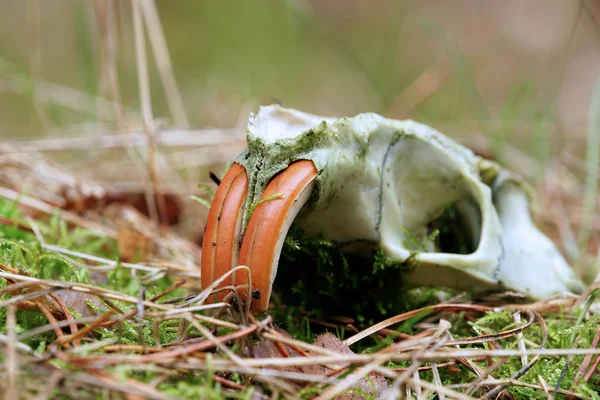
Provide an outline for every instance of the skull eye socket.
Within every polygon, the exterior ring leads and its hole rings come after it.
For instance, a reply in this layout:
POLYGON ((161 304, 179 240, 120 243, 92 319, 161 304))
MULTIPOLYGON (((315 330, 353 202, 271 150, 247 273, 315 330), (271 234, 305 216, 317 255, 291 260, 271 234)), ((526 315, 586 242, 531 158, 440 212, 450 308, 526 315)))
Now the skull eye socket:
POLYGON ((479 183, 472 178, 472 172, 449 152, 441 147, 413 136, 406 136, 401 138, 391 146, 386 154, 381 182, 387 182, 382 191, 383 201, 380 223, 383 241, 399 252, 440 253, 458 255, 467 255, 475 253, 479 247, 483 220, 480 202, 476 200, 479 183), (399 224, 403 229, 397 230, 399 224))
POLYGON ((429 237, 433 237, 436 251, 444 253, 461 254, 465 255, 474 253, 477 249, 479 245, 481 233, 481 211, 475 200, 467 197, 459 200, 448 206, 440 217, 433 221, 428 226, 429 237))

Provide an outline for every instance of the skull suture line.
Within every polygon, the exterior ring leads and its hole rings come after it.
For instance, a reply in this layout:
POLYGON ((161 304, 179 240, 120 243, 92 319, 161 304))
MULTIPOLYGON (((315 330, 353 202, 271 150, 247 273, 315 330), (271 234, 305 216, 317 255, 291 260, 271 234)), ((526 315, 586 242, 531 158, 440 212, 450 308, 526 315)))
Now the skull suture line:
MULTIPOLYGON (((495 163, 485 160, 431 128, 413 121, 395 121, 373 114, 362 114, 352 118, 329 119, 275 106, 267 106, 251 117, 248 126, 248 149, 235 160, 218 188, 208 216, 202 251, 202 283, 205 288, 236 265, 247 265, 252 272, 252 310, 259 312, 267 309, 284 239, 293 221, 309 235, 321 235, 340 244, 343 250, 358 252, 382 249, 389 259, 414 265, 406 279, 416 284, 480 290, 508 289, 522 292, 533 298, 542 298, 564 291, 580 291, 584 286, 550 240, 537 229, 531 219, 526 184, 495 163), (431 224, 449 207, 453 207, 474 249, 467 254, 451 253, 430 243, 423 249, 410 248, 410 242, 427 242, 431 224)), ((222 284, 239 286, 242 298, 247 299, 247 274, 239 273, 222 284)))

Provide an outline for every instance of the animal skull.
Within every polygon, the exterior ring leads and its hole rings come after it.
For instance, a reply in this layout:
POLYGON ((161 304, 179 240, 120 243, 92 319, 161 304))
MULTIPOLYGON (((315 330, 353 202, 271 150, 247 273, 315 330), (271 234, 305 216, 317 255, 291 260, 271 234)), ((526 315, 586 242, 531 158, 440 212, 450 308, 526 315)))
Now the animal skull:
MULTIPOLYGON (((493 162, 485 160, 431 128, 413 121, 394 121, 369 112, 352 118, 328 119, 274 105, 261 108, 248 122, 248 149, 236 159, 217 190, 208 217, 202 249, 202 284, 205 288, 236 265, 247 265, 252 272, 251 293, 253 311, 261 312, 267 309, 284 239, 293 221, 309 235, 320 235, 339 244, 343 250, 351 252, 382 250, 389 259, 414 266, 406 278, 416 284, 482 290, 503 288, 522 292, 533 298, 542 298, 564 291, 580 291, 584 287, 550 240, 535 227, 530 216, 528 191, 525 183, 493 162), (431 226, 451 206, 461 222, 461 229, 471 242, 472 249, 465 254, 448 252, 428 241, 431 226), (415 248, 414 243, 426 243, 415 248)), ((248 275, 240 272, 220 285, 235 285, 243 299, 248 299, 248 275)))

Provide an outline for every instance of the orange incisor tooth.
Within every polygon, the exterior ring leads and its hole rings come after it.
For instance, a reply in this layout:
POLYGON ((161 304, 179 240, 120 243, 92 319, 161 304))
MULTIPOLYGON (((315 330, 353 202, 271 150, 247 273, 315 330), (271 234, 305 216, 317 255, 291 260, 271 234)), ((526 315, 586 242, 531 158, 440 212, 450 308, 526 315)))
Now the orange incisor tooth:
MULTIPOLYGON (((248 187, 248 178, 245 168, 236 163, 232 165, 224 177, 215 194, 208 216, 202 244, 201 267, 201 278, 202 288, 206 288, 223 275, 237 265, 238 253, 239 246, 236 242, 241 230, 242 207, 246 198, 248 187)), ((227 277, 218 287, 231 285, 232 279, 227 277)), ((217 294, 217 301, 221 301, 228 292, 224 291, 217 294)))
MULTIPOLYGON (((309 199, 318 172, 312 161, 302 160, 293 163, 273 178, 262 195, 260 203, 253 212, 244 235, 240 251, 239 264, 248 266, 252 274, 252 285, 251 289, 252 307, 253 312, 263 312, 267 310, 273 284, 282 247, 288 231, 293 221, 302 207, 309 199)), ((248 283, 246 274, 238 273, 235 278, 235 285, 239 287, 242 298, 248 299, 247 287, 248 283)))

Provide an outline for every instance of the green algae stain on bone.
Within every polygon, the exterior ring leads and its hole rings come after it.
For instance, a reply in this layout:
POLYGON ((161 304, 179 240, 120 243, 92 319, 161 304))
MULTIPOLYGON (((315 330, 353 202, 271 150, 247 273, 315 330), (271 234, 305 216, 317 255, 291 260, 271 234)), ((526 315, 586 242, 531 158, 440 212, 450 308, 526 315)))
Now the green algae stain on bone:
MULTIPOLYGON (((255 208, 259 201, 261 195, 270 181, 292 163, 301 160, 311 160, 315 165, 319 174, 317 178, 317 188, 311 196, 308 206, 318 199, 319 188, 329 181, 330 177, 333 172, 326 168, 331 158, 330 150, 338 146, 343 146, 349 142, 347 137, 351 130, 345 130, 343 139, 337 132, 333 131, 327 122, 323 121, 317 126, 307 130, 294 137, 288 137, 268 143, 258 135, 247 134, 248 149, 234 161, 245 167, 248 173, 249 186, 243 218, 243 228, 245 229, 255 208)), ((363 140, 364 144, 360 149, 357 159, 351 162, 364 163, 368 152, 368 143, 363 140)))

